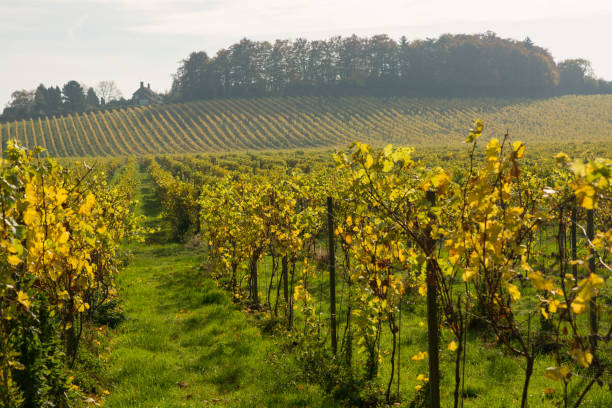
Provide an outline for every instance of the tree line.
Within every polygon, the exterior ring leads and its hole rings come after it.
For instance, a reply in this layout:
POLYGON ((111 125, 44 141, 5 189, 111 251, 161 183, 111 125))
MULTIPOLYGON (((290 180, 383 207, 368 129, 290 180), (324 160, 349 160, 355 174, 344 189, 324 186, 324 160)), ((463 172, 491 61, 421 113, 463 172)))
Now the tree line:
MULTIPOLYGON (((371 95, 382 96, 542 97, 567 94, 591 94, 612 93, 612 82, 596 78, 589 61, 582 59, 569 59, 556 64, 548 50, 536 45, 528 38, 522 41, 501 38, 491 31, 483 34, 446 34, 436 38, 410 41, 404 36, 397 41, 384 34, 367 37, 350 36, 311 41, 301 38, 295 40, 255 41, 244 39, 210 57, 203 51, 193 52, 178 66, 169 95, 163 95, 163 101, 176 102, 229 97, 294 96, 312 95, 321 96, 371 95)), ((83 112, 87 110, 126 107, 132 102, 124 99, 113 81, 103 81, 95 88, 87 88, 72 79, 62 87, 41 85, 35 90, 20 90, 13 92, 11 99, 0 117, 0 122, 25 119, 33 117, 83 112)))
POLYGON ((42 83, 34 90, 16 90, 11 95, 11 99, 0 116, 0 122, 25 119, 36 117, 53 115, 57 116, 70 113, 79 113, 90 110, 95 110, 104 108, 125 107, 129 105, 129 101, 123 98, 121 93, 114 81, 100 81, 95 89, 91 87, 87 87, 75 80, 70 80, 61 87, 51 86, 47 87, 42 83))
POLYGON ((443 35, 436 39, 408 41, 405 36, 396 41, 385 34, 368 37, 333 37, 327 40, 311 41, 301 38, 294 40, 277 40, 273 43, 243 40, 217 52, 212 58, 202 51, 192 53, 182 62, 175 75, 170 97, 176 101, 185 101, 209 98, 237 97, 252 97, 270 95, 299 95, 464 96, 540 97, 572 93, 587 94, 612 92, 612 82, 596 79, 588 61, 581 59, 563 61, 557 65, 549 51, 536 45, 528 38, 523 41, 501 38, 492 32, 472 35, 443 35))

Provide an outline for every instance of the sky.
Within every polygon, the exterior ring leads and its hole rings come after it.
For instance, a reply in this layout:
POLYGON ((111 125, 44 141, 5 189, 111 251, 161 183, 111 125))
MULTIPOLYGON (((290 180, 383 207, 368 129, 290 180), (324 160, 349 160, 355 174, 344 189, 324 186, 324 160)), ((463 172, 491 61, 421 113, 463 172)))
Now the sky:
POLYGON ((522 39, 528 36, 538 45, 548 49, 557 61, 569 58, 584 58, 591 61, 596 76, 612 80, 612 57, 609 42, 612 37, 612 0, 516 0, 505 2, 486 0, 287 0, 0 0, 0 109, 8 102, 12 91, 19 89, 34 89, 41 83, 60 86, 73 79, 92 87, 102 80, 114 80, 128 99, 142 80, 158 91, 168 90, 179 63, 192 51, 202 50, 213 56, 218 49, 227 47, 245 37, 255 40, 293 39, 300 37, 311 39, 324 39, 334 35, 352 35, 367 36, 384 33, 396 39, 404 35, 410 40, 436 37, 444 33, 479 33, 492 30, 502 37, 522 39))

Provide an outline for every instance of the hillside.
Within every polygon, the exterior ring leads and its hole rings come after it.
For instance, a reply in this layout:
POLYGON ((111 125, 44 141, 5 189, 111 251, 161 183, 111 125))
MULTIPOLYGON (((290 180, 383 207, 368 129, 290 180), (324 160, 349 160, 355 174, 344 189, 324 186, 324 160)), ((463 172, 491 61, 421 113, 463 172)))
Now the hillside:
POLYGON ((488 136, 499 135, 508 130, 514 138, 529 142, 612 141, 612 95, 568 96, 546 99, 522 99, 508 100, 484 98, 473 99, 348 97, 336 98, 306 97, 275 97, 251 99, 228 99, 132 108, 13 122, 0 125, 0 135, 3 147, 9 138, 17 138, 27 146, 42 145, 53 156, 106 156, 244 150, 255 150, 338 146, 354 140, 365 140, 374 143, 386 143, 422 145, 458 145, 475 118, 480 117, 486 122, 488 136))

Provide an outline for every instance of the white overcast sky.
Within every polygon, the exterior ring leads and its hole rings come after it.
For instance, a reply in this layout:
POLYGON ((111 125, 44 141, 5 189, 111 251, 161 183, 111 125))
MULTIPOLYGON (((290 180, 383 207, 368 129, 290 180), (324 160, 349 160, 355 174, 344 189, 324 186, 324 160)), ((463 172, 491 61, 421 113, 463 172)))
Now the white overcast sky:
POLYGON ((150 82, 152 88, 161 91, 168 89, 179 62, 192 51, 203 50, 213 56, 217 50, 246 37, 256 40, 304 37, 310 39, 322 39, 334 35, 369 35, 385 33, 396 39, 405 34, 410 39, 436 37, 443 33, 475 33, 491 30, 503 37, 522 39, 528 36, 537 44, 550 50, 556 60, 581 57, 590 60, 597 76, 612 80, 612 0, 514 0, 506 2, 484 0, 237 0, 0 0, 0 109, 9 100, 11 91, 18 89, 33 89, 40 83, 47 85, 61 85, 71 79, 93 86, 101 80, 115 80, 126 98, 138 87, 139 81, 150 82))

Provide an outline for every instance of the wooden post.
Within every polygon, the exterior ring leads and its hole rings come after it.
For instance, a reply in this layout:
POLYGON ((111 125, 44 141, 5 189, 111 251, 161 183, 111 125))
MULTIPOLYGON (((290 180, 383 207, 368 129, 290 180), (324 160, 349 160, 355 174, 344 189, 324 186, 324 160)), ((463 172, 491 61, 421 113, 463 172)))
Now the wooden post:
POLYGON ((261 253, 261 250, 256 250, 256 253, 251 256, 249 268, 250 272, 251 288, 251 299, 255 306, 259 306, 259 301, 258 290, 259 292, 258 283, 258 263, 259 257, 261 253))
POLYGON ((283 288, 283 292, 285 301, 287 304, 289 300, 288 285, 288 261, 287 256, 283 256, 282 259, 282 270, 283 288))
MULTIPOLYGON (((592 209, 587 210, 587 235, 589 242, 589 273, 596 273, 596 267, 595 250, 592 248, 591 243, 594 238, 594 210, 592 209)), ((597 312, 597 297, 593 296, 589 303, 589 315, 591 334, 591 346, 594 351, 597 347, 598 323, 597 312)))
MULTIPOLYGON (((439 344, 438 321, 437 286, 437 280, 435 268, 431 258, 435 251, 435 240, 431 238, 431 227, 428 227, 426 233, 426 254, 427 258, 426 273, 427 299, 428 342, 429 379, 431 408, 440 408, 440 395, 439 388, 440 384, 439 363, 439 344)), ((435 191, 426 191, 426 198, 432 206, 435 204, 435 191)))
POLYGON ((332 350, 335 356, 337 352, 336 314, 336 299, 335 276, 335 249, 334 234, 333 211, 333 201, 332 197, 327 197, 328 223, 329 246, 328 250, 329 254, 329 270, 330 276, 329 280, 330 288, 330 308, 331 320, 330 322, 332 350))

